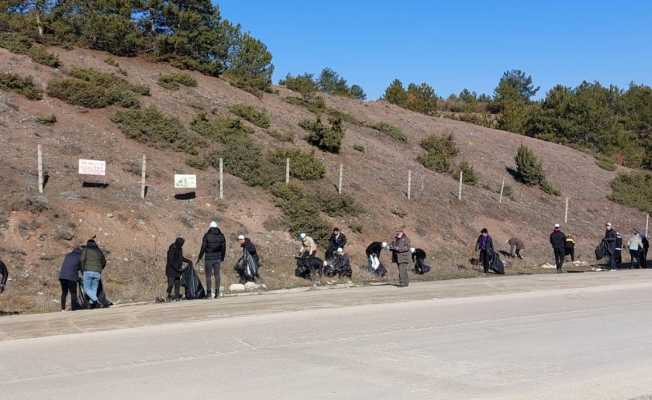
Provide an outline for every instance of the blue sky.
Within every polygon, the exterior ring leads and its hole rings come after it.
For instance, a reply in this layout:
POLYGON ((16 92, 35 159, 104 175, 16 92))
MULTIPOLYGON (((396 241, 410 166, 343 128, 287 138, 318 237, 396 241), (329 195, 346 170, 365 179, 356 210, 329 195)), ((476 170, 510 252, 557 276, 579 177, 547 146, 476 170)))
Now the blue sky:
POLYGON ((352 83, 361 84, 371 100, 378 98, 392 79, 398 78, 405 82, 427 82, 434 87, 438 95, 446 97, 467 87, 478 92, 491 94, 503 72, 509 69, 521 69, 531 74, 543 94, 555 84, 576 85, 584 79, 626 87, 631 81, 652 85, 652 1, 601 1, 514 1, 510 0, 442 1, 332 0, 328 1, 294 0, 221 0, 216 2, 221 7, 223 15, 264 41, 272 52, 276 68, 274 82, 288 73, 319 72, 324 66, 330 66, 352 83))

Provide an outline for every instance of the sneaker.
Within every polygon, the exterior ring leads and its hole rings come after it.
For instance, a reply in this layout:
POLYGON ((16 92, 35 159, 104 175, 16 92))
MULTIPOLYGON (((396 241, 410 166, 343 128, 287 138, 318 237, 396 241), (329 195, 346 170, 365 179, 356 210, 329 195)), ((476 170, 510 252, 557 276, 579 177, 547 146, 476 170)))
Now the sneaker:
POLYGON ((211 291, 211 298, 214 299, 217 297, 215 291, 211 291))

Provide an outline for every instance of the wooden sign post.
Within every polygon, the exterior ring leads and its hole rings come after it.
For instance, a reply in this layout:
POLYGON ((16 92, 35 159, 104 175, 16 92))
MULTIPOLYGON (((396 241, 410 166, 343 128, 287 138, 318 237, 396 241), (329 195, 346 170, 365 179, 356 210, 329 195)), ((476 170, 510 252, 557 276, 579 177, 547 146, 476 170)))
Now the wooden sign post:
POLYGON ((463 172, 464 171, 460 170, 459 184, 458 199, 459 200, 461 201, 462 199, 462 195, 463 177, 463 172))
POLYGON ((219 161, 219 199, 223 201, 224 196, 224 192, 223 191, 224 187, 223 183, 224 179, 223 170, 223 158, 220 158, 219 161))
POLYGON ((410 200, 411 200, 411 193, 412 175, 412 171, 410 170, 408 170, 408 174, 407 191, 407 199, 410 200))
POLYGON ((338 189, 338 194, 342 194, 343 176, 343 164, 340 164, 339 170, 338 189))
POLYGON ((287 158, 286 161, 286 170, 285 183, 288 184, 289 184, 290 180, 290 158, 287 158))
POLYGON ((38 179, 38 191, 42 194, 44 190, 44 173, 43 168, 42 149, 41 144, 37 144, 37 157, 38 179))
POLYGON ((566 224, 568 223, 568 219, 569 203, 569 198, 567 197, 565 201, 565 208, 564 223, 566 224))
POLYGON ((143 155, 142 159, 141 176, 141 199, 145 199, 146 193, 146 172, 147 164, 146 155, 143 155))
POLYGON ((505 184, 505 177, 503 177, 501 186, 500 193, 499 204, 502 204, 504 190, 505 184))

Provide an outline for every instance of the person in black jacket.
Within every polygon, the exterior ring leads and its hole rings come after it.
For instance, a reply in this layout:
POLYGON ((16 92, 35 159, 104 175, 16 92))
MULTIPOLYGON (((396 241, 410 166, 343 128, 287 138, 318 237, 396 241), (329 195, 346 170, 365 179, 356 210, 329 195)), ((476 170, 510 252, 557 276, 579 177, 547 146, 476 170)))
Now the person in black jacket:
POLYGON ((430 271, 431 267, 426 263, 426 258, 427 256, 424 250, 420 248, 411 248, 410 250, 412 254, 412 260, 414 264, 416 273, 421 275, 426 273, 430 271))
POLYGON ((641 264, 642 268, 647 268, 647 257, 649 249, 649 241, 647 235, 647 231, 646 234, 641 234, 643 247, 641 254, 641 264))
POLYGON ((81 270, 81 250, 78 246, 65 256, 60 270, 59 277, 62 292, 61 295, 61 310, 66 311, 66 304, 67 294, 70 293, 71 301, 71 310, 74 311, 80 309, 80 307, 77 296, 77 283, 79 280, 79 273, 81 270))
POLYGON ((8 270, 5 264, 0 259, 0 293, 4 292, 8 278, 8 270))
POLYGON ((243 253, 243 255, 236 265, 235 269, 239 276, 241 284, 251 281, 255 281, 259 276, 260 261, 256 247, 249 237, 242 235, 238 235, 238 241, 243 253), (245 257, 248 253, 255 265, 249 265, 245 257))
POLYGON ((608 264, 609 269, 616 270, 618 265, 617 256, 617 251, 618 233, 613 228, 611 223, 606 223, 606 229, 604 239, 607 248, 608 264))
POLYGON ((174 300, 179 300, 181 296, 180 294, 181 276, 183 269, 183 264, 186 263, 192 266, 192 261, 183 256, 183 246, 185 242, 184 238, 179 237, 169 246, 167 254, 166 271, 167 283, 167 296, 168 300, 172 300, 172 290, 174 287, 174 300))
POLYGON ((336 227, 333 231, 329 239, 329 247, 328 247, 325 255, 327 260, 332 258, 336 252, 338 248, 344 248, 347 243, 347 239, 345 235, 336 227))
POLYGON ((479 254, 479 261, 483 267, 484 273, 489 273, 490 264, 493 259, 495 251, 493 245, 493 241, 486 228, 483 228, 480 235, 477 240, 475 249, 479 254))
POLYGON ((370 243, 365 252, 368 260, 368 271, 382 277, 386 274, 387 271, 380 260, 380 255, 383 249, 383 248, 387 248, 388 243, 375 241, 370 243))
POLYGON ((554 254, 556 268, 558 273, 561 273, 564 262, 566 249, 566 242, 567 238, 565 234, 562 232, 559 224, 555 224, 554 229, 550 236, 550 242, 552 246, 554 254))
POLYGON ((205 256, 204 260, 206 283, 206 297, 218 298, 220 289, 221 279, 221 265, 225 258, 226 246, 226 240, 223 234, 218 227, 217 221, 211 221, 208 232, 204 235, 200 252, 198 258, 197 263, 205 256), (215 291, 211 290, 211 276, 214 275, 216 288, 215 291))

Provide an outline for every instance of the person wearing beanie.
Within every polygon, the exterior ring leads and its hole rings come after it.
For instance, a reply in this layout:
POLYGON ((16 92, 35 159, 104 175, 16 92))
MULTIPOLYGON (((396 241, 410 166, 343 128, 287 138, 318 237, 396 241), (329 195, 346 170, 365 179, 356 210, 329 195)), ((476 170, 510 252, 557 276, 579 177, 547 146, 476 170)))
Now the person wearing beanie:
POLYGON ((558 273, 561 273, 564 262, 565 255, 566 249, 566 243, 567 237, 561 230, 560 224, 555 224, 553 231, 550 235, 550 242, 553 249, 555 261, 556 268, 558 273))
POLYGON ((219 228, 216 221, 212 221, 209 226, 208 230, 203 237, 200 252, 197 261, 198 264, 204 255, 204 262, 206 282, 206 297, 219 298, 221 279, 221 265, 225 258, 226 248, 226 241, 225 237, 219 228), (212 284, 211 280, 214 275, 215 282, 215 291, 212 290, 212 284))
POLYGON ((317 250, 317 246, 313 238, 305 234, 306 233, 301 233, 299 236, 302 246, 300 250, 300 257, 304 258, 316 256, 317 250))

